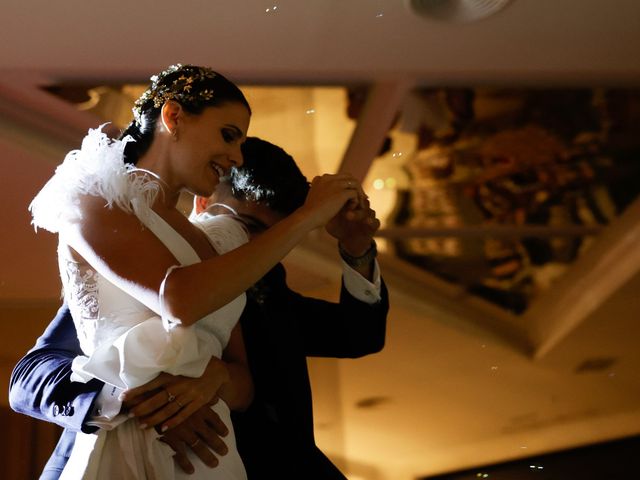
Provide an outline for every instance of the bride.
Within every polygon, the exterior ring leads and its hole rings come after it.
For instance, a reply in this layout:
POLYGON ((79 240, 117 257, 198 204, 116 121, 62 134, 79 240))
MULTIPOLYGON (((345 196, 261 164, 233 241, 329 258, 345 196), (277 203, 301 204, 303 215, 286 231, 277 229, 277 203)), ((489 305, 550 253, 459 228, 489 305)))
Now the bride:
MULTIPOLYGON (((220 217, 217 238, 209 238, 175 208, 182 189, 207 198, 233 166, 242 164, 240 147, 247 134, 252 110, 238 86, 206 67, 175 65, 151 78, 152 84, 134 105, 134 120, 118 140, 111 140, 99 130, 90 131, 79 150, 71 151, 32 203, 33 224, 59 235, 58 257, 65 298, 70 306, 84 355, 73 361, 73 380, 86 382, 95 377, 122 391, 147 383, 161 372, 196 377, 223 363, 214 361, 222 356, 246 365, 246 355, 237 321, 244 305, 244 291, 265 274, 310 231, 324 224, 346 205, 355 205, 362 196, 357 182, 349 175, 325 175, 314 179, 306 204, 249 244, 242 226, 228 216, 220 217)), ((98 435, 79 434, 61 478, 114 479, 160 479, 187 478, 174 464, 170 447, 157 440, 161 432, 141 428, 123 413, 103 419, 98 435)), ((210 403, 231 431, 229 408, 244 408, 251 402, 252 386, 248 369, 240 369, 218 372, 219 388, 209 399, 189 391, 172 392, 166 387, 167 399, 177 412, 192 411, 210 403)), ((230 449, 213 471, 195 457, 190 458, 197 471, 188 478, 244 479, 246 475, 231 433, 224 439, 230 449)))

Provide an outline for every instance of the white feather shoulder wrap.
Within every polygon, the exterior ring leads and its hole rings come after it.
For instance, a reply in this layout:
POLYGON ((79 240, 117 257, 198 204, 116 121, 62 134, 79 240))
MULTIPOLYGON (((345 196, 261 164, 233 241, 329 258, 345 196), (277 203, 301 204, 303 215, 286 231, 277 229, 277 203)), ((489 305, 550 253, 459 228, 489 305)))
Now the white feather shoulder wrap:
POLYGON ((156 180, 147 175, 134 175, 130 173, 136 167, 124 163, 124 148, 129 141, 135 141, 130 137, 126 137, 122 140, 112 140, 102 131, 103 125, 96 129, 90 129, 83 141, 80 149, 69 152, 62 163, 56 169, 54 174, 32 201, 29 208, 32 214, 32 224, 56 234, 65 225, 81 216, 79 205, 82 194, 103 197, 106 205, 111 208, 114 204, 126 212, 135 214, 142 220, 148 216, 148 212, 159 190, 159 185, 156 180))

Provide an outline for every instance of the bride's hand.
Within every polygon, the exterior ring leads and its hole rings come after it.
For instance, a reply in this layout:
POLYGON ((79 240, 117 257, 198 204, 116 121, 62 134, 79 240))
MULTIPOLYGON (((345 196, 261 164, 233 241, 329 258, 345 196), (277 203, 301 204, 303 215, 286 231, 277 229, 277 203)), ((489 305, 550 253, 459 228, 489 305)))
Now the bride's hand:
POLYGON ((167 373, 162 373, 153 380, 142 386, 125 391, 122 396, 124 406, 128 408, 130 415, 138 419, 143 429, 161 425, 160 431, 164 432, 180 424, 203 406, 212 405, 216 401, 222 386, 230 380, 229 373, 225 363, 213 356, 202 376, 196 378, 180 376, 174 376, 167 373))
POLYGON ((354 209, 364 203, 366 195, 363 192, 359 182, 352 176, 348 174, 325 174, 313 179, 306 201, 299 210, 313 220, 314 227, 318 227, 323 226, 341 210, 346 204, 347 208, 354 209))

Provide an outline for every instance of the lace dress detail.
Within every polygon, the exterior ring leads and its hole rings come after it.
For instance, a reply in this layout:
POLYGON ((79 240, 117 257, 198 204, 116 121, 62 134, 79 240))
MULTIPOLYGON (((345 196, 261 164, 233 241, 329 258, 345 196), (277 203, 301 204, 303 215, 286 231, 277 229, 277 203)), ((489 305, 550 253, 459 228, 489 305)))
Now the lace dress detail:
POLYGON ((87 266, 83 266, 78 263, 71 260, 64 260, 60 256, 61 269, 62 275, 66 277, 63 281, 65 288, 65 299, 70 307, 77 329, 77 334, 81 344, 87 348, 87 343, 95 336, 95 325, 100 316, 99 287, 100 275, 94 270, 87 266))
POLYGON ((96 271, 88 267, 82 267, 77 263, 67 260, 66 265, 67 282, 64 282, 71 287, 66 299, 68 303, 77 306, 77 317, 82 320, 95 320, 99 317, 98 283, 100 276, 96 271))

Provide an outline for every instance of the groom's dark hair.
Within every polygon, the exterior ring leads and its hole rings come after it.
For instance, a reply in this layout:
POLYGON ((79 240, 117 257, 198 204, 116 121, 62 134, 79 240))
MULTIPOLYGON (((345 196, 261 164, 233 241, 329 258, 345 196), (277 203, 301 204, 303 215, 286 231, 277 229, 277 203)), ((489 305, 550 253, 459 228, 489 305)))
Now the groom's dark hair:
POLYGON ((232 168, 229 179, 233 196, 237 199, 256 202, 266 206, 273 210, 283 214, 288 215, 301 206, 304 202, 309 190, 309 183, 296 164, 293 158, 283 149, 271 143, 256 137, 248 137, 242 146, 243 166, 232 168))

